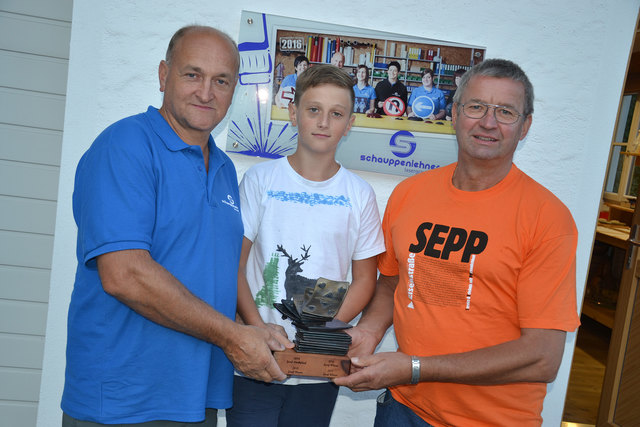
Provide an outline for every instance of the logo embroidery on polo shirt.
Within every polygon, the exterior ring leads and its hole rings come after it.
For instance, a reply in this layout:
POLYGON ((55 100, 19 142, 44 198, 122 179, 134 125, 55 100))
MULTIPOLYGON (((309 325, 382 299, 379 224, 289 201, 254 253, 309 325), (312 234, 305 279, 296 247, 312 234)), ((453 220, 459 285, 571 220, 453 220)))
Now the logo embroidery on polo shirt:
POLYGON ((234 200, 232 196, 230 195, 231 194, 227 195, 227 200, 222 200, 221 199, 222 203, 227 204, 227 205, 232 207, 236 212, 239 212, 239 209, 234 200))

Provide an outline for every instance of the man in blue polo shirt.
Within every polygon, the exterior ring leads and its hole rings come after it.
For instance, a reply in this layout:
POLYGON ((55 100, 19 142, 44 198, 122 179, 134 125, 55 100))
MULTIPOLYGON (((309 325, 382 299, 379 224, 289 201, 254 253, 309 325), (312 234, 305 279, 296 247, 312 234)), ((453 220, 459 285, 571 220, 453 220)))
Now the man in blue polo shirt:
POLYGON ((243 233, 235 168, 229 158, 217 147, 210 134, 228 112, 238 75, 239 55, 235 42, 223 33, 210 27, 188 26, 176 32, 159 67, 160 91, 165 93, 162 106, 116 122, 100 134, 78 164, 73 199, 73 212, 78 228, 77 252, 78 266, 69 310, 66 379, 62 400, 63 426, 90 426, 106 424, 158 426, 170 426, 189 421, 215 427, 217 408, 230 408, 234 366, 248 376, 264 381, 285 379, 270 352, 292 345, 269 330, 235 323, 238 265, 243 233))
POLYGON ((408 117, 419 117, 425 120, 439 120, 445 118, 446 99, 444 93, 438 88, 434 86, 434 71, 428 68, 422 72, 421 78, 423 85, 413 89, 409 98, 409 105, 407 109, 408 117))

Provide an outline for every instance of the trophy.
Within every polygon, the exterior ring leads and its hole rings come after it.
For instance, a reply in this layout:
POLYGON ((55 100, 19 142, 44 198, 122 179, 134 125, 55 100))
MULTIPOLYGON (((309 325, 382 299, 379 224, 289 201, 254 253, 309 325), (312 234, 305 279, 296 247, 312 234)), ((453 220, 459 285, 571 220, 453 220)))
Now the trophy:
POLYGON ((351 336, 344 331, 352 326, 342 321, 334 319, 347 293, 349 283, 319 278, 316 282, 314 288, 307 288, 304 294, 292 300, 283 299, 280 303, 274 303, 274 307, 283 315, 283 319, 289 318, 292 322, 296 329, 294 348, 274 353, 274 357, 285 374, 291 376, 310 376, 332 378, 349 374, 350 360, 346 355, 351 343, 351 336))

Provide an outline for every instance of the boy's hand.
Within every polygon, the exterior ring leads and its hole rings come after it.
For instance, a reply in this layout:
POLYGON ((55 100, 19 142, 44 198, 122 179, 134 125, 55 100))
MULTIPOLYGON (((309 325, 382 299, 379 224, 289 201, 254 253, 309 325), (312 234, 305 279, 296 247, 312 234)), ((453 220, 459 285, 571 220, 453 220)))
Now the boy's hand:
MULTIPOLYGON (((378 345, 379 341, 375 335, 370 331, 357 327, 356 326, 345 331, 353 338, 347 355, 352 358, 372 355, 378 345)), ((361 369, 352 363, 351 368, 352 374, 361 369)))

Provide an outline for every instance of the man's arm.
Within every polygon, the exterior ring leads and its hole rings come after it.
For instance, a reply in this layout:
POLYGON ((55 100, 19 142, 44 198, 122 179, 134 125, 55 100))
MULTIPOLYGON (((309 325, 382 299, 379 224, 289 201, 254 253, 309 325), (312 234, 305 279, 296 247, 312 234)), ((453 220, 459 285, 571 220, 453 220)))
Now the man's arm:
POLYGON ((441 109, 434 115, 434 119, 439 120, 443 119, 445 117, 446 113, 445 109, 441 109))
POLYGON ((438 96, 438 100, 434 102, 434 117, 436 120, 440 120, 445 118, 446 114, 446 99, 443 93, 441 92, 439 98, 438 96))
POLYGON ((376 257, 375 256, 364 259, 352 261, 352 281, 345 299, 340 309, 335 318, 346 322, 350 321, 358 315, 370 301, 375 291, 377 270, 376 263, 376 257))
POLYGON ((382 84, 385 80, 378 82, 375 87, 374 90, 376 94, 377 106, 378 109, 382 109, 384 105, 384 102, 386 98, 385 93, 386 95, 386 92, 382 84))
MULTIPOLYGON (((493 385, 520 382, 550 382, 555 379, 562 357, 566 332, 558 330, 542 329, 522 329, 520 338, 497 345, 463 353, 426 357, 421 357, 420 381, 458 383, 476 385, 493 385)), ((360 391, 410 383, 411 375, 411 356, 400 352, 383 353, 351 359, 358 372, 335 380, 335 384, 347 386, 355 391, 360 391)))
POLYGON ((283 350, 284 346, 266 329, 238 324, 220 313, 193 294, 162 266, 153 260, 146 250, 125 250, 102 254, 97 259, 98 270, 105 291, 143 316, 161 325, 212 343, 220 347, 238 370, 251 377, 264 381, 282 380, 286 377, 279 368, 270 350, 283 350))

